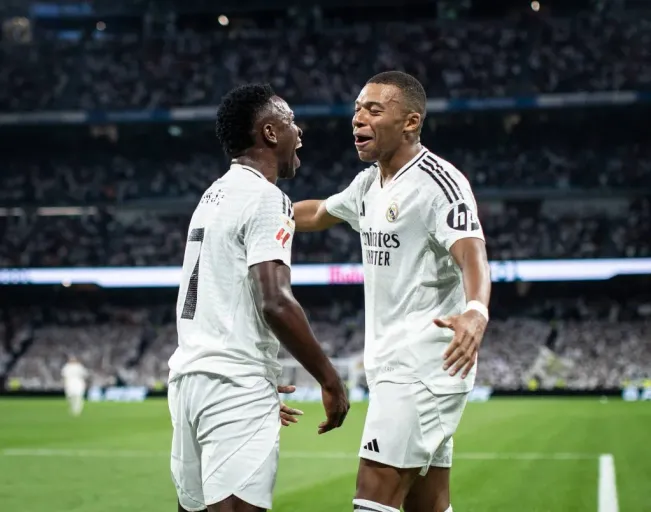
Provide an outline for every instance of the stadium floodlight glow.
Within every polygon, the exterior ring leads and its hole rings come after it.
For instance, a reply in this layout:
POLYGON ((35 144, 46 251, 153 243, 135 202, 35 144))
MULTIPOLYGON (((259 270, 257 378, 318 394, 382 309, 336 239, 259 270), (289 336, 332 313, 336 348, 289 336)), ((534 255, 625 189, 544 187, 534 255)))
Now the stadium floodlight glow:
POLYGON ((218 17, 218 21, 221 26, 228 26, 229 24, 229 18, 225 15, 221 15, 218 17))
POLYGON ((540 3, 537 1, 535 0, 531 2, 531 8, 533 11, 538 12, 540 9, 540 3))
POLYGON ((106 23, 102 21, 98 21, 96 25, 96 29, 99 31, 104 31, 106 28, 106 23))

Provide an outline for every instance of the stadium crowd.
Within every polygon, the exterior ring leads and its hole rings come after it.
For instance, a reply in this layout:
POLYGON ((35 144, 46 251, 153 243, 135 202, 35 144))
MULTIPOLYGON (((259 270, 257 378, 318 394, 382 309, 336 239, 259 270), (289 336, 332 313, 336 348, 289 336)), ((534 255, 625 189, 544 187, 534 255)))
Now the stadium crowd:
MULTIPOLYGON (((575 389, 616 388, 625 382, 651 378, 651 320, 648 305, 624 306, 612 301, 603 301, 600 308, 585 304, 583 300, 550 301, 507 319, 495 318, 490 324, 480 354, 478 383, 504 389, 521 389, 534 377, 544 386, 560 386, 575 389), (541 313, 552 308, 557 318, 541 313)), ((11 368, 7 378, 17 381, 22 389, 55 389, 61 386, 60 370, 68 354, 75 354, 91 372, 91 384, 102 386, 121 384, 155 387, 165 383, 168 371, 167 362, 177 343, 173 311, 159 306, 146 309, 102 308, 98 311, 55 308, 42 313, 33 308, 24 353, 11 368)), ((343 359, 363 351, 364 320, 361 305, 345 301, 335 301, 330 307, 315 307, 307 309, 314 331, 329 356, 343 359)), ((281 349, 281 360, 290 357, 281 349)), ((12 359, 5 354, 6 362, 12 359)))
MULTIPOLYGON (((609 12, 554 19, 543 16, 480 22, 377 22, 286 26, 275 29, 235 26, 211 33, 183 30, 148 38, 136 33, 96 32, 78 42, 65 41, 46 30, 37 29, 30 44, 0 44, 0 112, 52 110, 150 109, 217 104, 223 93, 235 84, 266 79, 293 105, 351 103, 368 77, 387 69, 405 69, 425 83, 429 98, 467 98, 586 91, 651 91, 651 21, 645 16, 609 12)), ((227 167, 212 137, 208 146, 171 132, 193 131, 176 125, 165 138, 148 134, 131 143, 122 127, 118 142, 66 140, 31 133, 19 144, 14 133, 0 140, 0 238, 0 267, 180 265, 190 216, 199 195, 227 167), (90 208, 84 215, 50 215, 33 210, 37 207, 68 206, 90 208)), ((479 127, 486 120, 455 128, 433 115, 427 118, 422 141, 469 176, 479 199, 490 259, 651 257, 651 151, 647 115, 632 124, 598 116, 542 129, 523 114, 501 114, 499 130, 479 127), (621 199, 619 206, 584 212, 550 205, 558 192, 589 190, 606 199, 634 188, 642 194, 621 199), (506 189, 547 194, 546 199, 522 200, 490 196, 506 189)), ((651 378, 651 318, 648 308, 624 309, 610 301, 605 309, 550 302, 551 317, 538 308, 493 317, 488 330, 479 361, 478 383, 506 389, 520 389, 535 379, 541 386, 586 389, 621 386, 625 381, 651 378)), ((159 387, 167 378, 167 361, 177 343, 173 312, 169 307, 35 308, 11 314, 16 327, 9 330, 0 322, 0 378, 21 389, 51 389, 61 387, 60 369, 71 352, 89 368, 93 385, 125 384, 159 387)), ((362 167, 352 145, 349 115, 342 118, 301 118, 305 144, 300 153, 303 164, 295 180, 280 183, 292 200, 328 196, 344 188, 362 167)), ((357 357, 362 349, 364 321, 361 303, 334 300, 330 306, 307 308, 315 332, 330 357, 357 357)), ((296 235, 294 246, 294 262, 359 262, 362 258, 359 236, 344 225, 326 232, 296 235)))
MULTIPOLYGON (((87 266, 178 265, 182 260, 189 217, 201 193, 228 166, 211 134, 189 132, 174 138, 165 133, 120 141, 89 140, 79 148, 67 139, 59 146, 47 138, 36 152, 25 151, 22 145, 6 139, 0 142, 7 155, 0 164, 0 207, 23 208, 0 218, 0 266, 17 267, 87 266), (46 216, 32 207, 67 206, 91 208, 86 214, 74 216, 46 216)), ((423 137, 430 148, 460 168, 470 179, 480 203, 480 214, 488 239, 492 259, 590 257, 642 257, 651 255, 651 211, 651 144, 648 132, 627 114, 621 127, 613 118, 543 124, 529 119, 507 133, 480 124, 468 127, 452 125, 436 130, 436 119, 429 119, 423 137), (512 200, 520 192, 542 194, 548 201, 562 200, 564 194, 588 191, 608 200, 632 190, 647 196, 621 198, 622 205, 614 211, 598 206, 588 213, 579 211, 574 198, 565 201, 574 207, 545 206, 545 200, 512 200)), ((318 118, 304 120, 304 147, 299 151, 303 163, 295 179, 278 183, 293 201, 326 197, 343 189, 363 166, 351 144, 349 119, 318 118)), ((361 262, 359 239, 350 229, 340 226, 326 233, 300 234, 294 242, 294 262, 361 262)))
MULTIPOLYGON (((0 234, 4 243, 0 246, 0 267, 119 266, 154 266, 181 265, 190 213, 159 213, 135 211, 112 215, 104 211, 94 215, 69 217, 29 216, 0 217, 0 234)), ((619 214, 599 213, 583 216, 576 213, 530 212, 526 208, 513 205, 501 208, 495 213, 480 214, 486 236, 489 258, 498 260, 527 259, 630 257, 651 257, 651 204, 648 200, 632 201, 628 209, 619 214)), ((362 249, 358 234, 344 224, 325 232, 296 234, 293 246, 293 261, 297 263, 341 263, 362 261, 362 249)))
POLYGON ((620 90, 648 90, 651 85, 651 20, 629 13, 585 14, 571 18, 536 16, 509 21, 474 23, 467 22, 375 23, 340 25, 323 21, 319 27, 293 25, 271 30, 232 27, 212 34, 183 30, 160 38, 146 39, 141 36, 110 31, 78 43, 48 37, 46 32, 33 44, 3 47, 0 51, 0 111, 52 109, 119 109, 169 107, 183 105, 217 104, 219 97, 232 85, 265 77, 293 103, 326 103, 351 102, 366 78, 383 69, 404 69, 422 80, 430 97, 497 96, 552 92, 620 90))
MULTIPOLYGON (((45 151, 36 155, 22 152, 12 158, 9 153, 0 164, 0 203, 4 205, 34 203, 50 206, 59 205, 85 205, 101 202, 122 204, 141 199, 181 199, 196 200, 212 181, 222 174, 227 165, 216 146, 213 154, 193 151, 190 142, 183 156, 154 148, 147 154, 129 154, 130 148, 120 155, 120 147, 70 152, 65 155, 45 151)), ((466 175, 477 190, 513 188, 521 189, 546 188, 559 190, 586 189, 594 190, 651 188, 651 140, 603 147, 600 140, 587 142, 580 149, 570 144, 552 143, 529 145, 519 144, 513 140, 486 148, 474 148, 460 140, 450 146, 435 134, 424 133, 423 140, 430 149, 455 165, 466 175)), ((292 200, 332 195, 349 183, 364 166, 359 160, 353 146, 349 122, 322 120, 323 126, 317 127, 318 120, 308 124, 305 130, 306 143, 299 153, 303 163, 295 179, 279 183, 292 200)))

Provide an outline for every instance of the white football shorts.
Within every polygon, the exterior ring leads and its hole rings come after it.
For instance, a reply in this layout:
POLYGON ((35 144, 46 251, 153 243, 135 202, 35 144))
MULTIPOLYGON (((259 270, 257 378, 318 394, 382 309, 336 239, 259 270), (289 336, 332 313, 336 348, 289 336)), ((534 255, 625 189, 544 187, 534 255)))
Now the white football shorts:
POLYGON ((440 395, 434 393, 422 382, 401 384, 382 381, 370 386, 370 401, 363 433, 359 457, 398 468, 422 468, 419 475, 425 475, 430 467, 451 467, 452 462, 453 442, 452 437, 458 426, 467 401, 468 393, 461 393, 440 395))
POLYGON ((224 377, 206 374, 187 374, 169 383, 168 402, 173 425, 173 434, 171 456, 171 470, 179 501, 182 507, 189 511, 198 511, 234 495, 252 505, 266 509, 271 508, 278 464, 280 423, 279 414, 280 401, 275 387, 265 379, 259 379, 250 387, 239 386, 224 377))
POLYGON ((86 387, 85 383, 82 379, 78 381, 69 381, 65 384, 64 389, 65 396, 69 398, 74 397, 85 396, 86 387))

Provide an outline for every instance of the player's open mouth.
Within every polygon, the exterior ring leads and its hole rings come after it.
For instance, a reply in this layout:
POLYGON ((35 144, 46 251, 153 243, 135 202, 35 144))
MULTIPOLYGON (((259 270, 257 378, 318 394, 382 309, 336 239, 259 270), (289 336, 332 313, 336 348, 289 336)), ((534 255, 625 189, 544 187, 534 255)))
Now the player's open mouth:
POLYGON ((359 149, 365 146, 373 140, 373 138, 369 136, 361 135, 355 135, 355 146, 359 149))
POLYGON ((302 147, 302 141, 299 139, 295 148, 294 157, 294 168, 297 169, 300 165, 301 163, 296 151, 302 147))

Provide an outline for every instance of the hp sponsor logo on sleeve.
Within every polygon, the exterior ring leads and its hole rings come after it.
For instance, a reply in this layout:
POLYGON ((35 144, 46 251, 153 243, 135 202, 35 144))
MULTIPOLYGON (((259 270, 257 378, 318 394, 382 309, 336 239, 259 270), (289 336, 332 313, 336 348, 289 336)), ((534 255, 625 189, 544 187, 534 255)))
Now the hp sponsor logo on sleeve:
POLYGON ((474 231, 480 229, 478 220, 475 214, 469 206, 463 202, 452 207, 449 212, 447 218, 447 225, 453 229, 460 231, 474 231))

